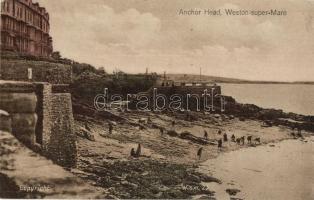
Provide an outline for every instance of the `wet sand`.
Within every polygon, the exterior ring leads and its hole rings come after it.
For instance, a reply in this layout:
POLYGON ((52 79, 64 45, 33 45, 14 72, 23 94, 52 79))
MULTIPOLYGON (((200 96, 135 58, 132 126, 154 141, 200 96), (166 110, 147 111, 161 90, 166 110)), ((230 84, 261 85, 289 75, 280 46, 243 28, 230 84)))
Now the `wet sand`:
POLYGON ((200 167, 204 173, 213 173, 218 178, 222 180, 223 184, 214 184, 216 183, 204 184, 216 192, 215 196, 218 199, 230 199, 229 194, 226 193, 226 189, 238 189, 242 191, 233 197, 244 199, 261 199, 306 200, 314 199, 314 137, 309 137, 304 140, 286 140, 278 143, 261 146, 254 148, 248 148, 223 154, 216 158, 203 162, 200 167))
MULTIPOLYGON (((259 181, 258 175, 268 166, 257 167, 260 162, 270 165, 280 157, 281 148, 268 146, 269 144, 292 138, 291 129, 283 126, 263 127, 261 121, 251 120, 242 121, 237 118, 231 118, 217 117, 213 115, 199 115, 196 121, 186 121, 171 115, 147 113, 132 113, 120 113, 130 121, 126 122, 116 122, 112 134, 108 134, 108 121, 91 118, 76 119, 76 129, 83 127, 86 120, 96 141, 90 141, 84 138, 79 137, 78 142, 79 153, 78 167, 80 171, 77 175, 94 185, 100 186, 108 189, 108 194, 120 198, 133 198, 137 197, 146 198, 183 198, 190 197, 191 192, 184 192, 184 185, 175 183, 185 182, 191 185, 198 185, 197 191, 192 191, 194 195, 211 194, 205 198, 214 197, 211 191, 215 191, 217 199, 231 199, 225 191, 227 189, 240 189, 239 197, 254 197, 255 193, 263 193, 273 188, 269 181, 279 181, 278 177, 270 180, 259 181), (159 129, 146 124, 144 130, 129 122, 138 123, 139 119, 150 117, 153 124, 164 127, 168 130, 174 130, 179 133, 186 131, 197 137, 203 137, 205 129, 208 133, 209 140, 215 142, 224 136, 217 133, 219 129, 228 134, 229 141, 223 143, 223 147, 219 149, 216 145, 203 145, 187 140, 160 133, 159 129), (254 147, 248 144, 240 145, 230 141, 231 133, 238 137, 251 135, 255 138, 261 137, 261 144, 254 147), (203 173, 208 176, 207 190, 199 190, 200 178, 195 176, 194 169, 198 170, 200 165, 203 173), (251 180, 246 184, 234 185, 236 180, 233 173, 234 166, 239 165, 239 163, 251 163, 247 166, 240 166, 239 174, 240 178, 251 180), (178 181, 164 186, 164 180, 173 172, 167 169, 174 169, 180 165, 181 172, 173 179, 178 181), (142 146, 142 157, 133 159, 130 155, 131 148, 136 148, 139 142, 142 146), (253 153, 260 148, 266 148, 270 155, 278 155, 273 158, 263 153, 253 153), (127 185, 132 185, 133 190, 127 190, 119 185, 123 181, 128 181, 127 185), (221 179, 224 187, 214 183, 210 177, 221 179), (200 161, 196 154, 200 147, 204 148, 200 161), (237 155, 235 159, 219 160, 233 154, 237 155), (257 182, 261 182, 256 189, 249 188, 257 182), (252 152, 249 157, 243 157, 245 151, 252 152), (181 177, 180 173, 187 173, 192 176, 181 177), (128 165, 132 166, 141 172, 132 171, 128 165), (153 166, 169 166, 163 170, 153 166), (144 188, 139 184, 149 180, 149 184, 145 184, 144 188), (176 121, 175 127, 171 127, 172 120, 176 121), (216 167, 211 163, 218 159, 216 167), (246 193, 246 187, 254 194, 246 193), (223 169, 219 164, 227 164, 223 169), (241 162, 242 156, 245 161, 241 162)), ((299 187, 304 187, 301 176, 298 180, 292 180, 299 187)), ((286 169, 278 168, 278 170, 285 172, 286 169)), ((304 179, 303 183, 311 182, 304 179)), ((306 167, 312 167, 307 162, 306 167)), ((310 134, 304 132, 304 135, 310 134)))

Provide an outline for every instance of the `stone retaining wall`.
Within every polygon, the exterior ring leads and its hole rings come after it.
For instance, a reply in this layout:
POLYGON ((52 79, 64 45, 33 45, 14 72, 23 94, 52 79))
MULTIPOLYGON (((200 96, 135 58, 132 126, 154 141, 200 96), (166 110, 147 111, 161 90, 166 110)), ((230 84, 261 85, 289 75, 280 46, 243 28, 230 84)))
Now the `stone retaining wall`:
POLYGON ((10 60, 2 59, 1 62, 0 74, 0 78, 4 80, 26 81, 47 82, 54 84, 67 84, 71 83, 72 77, 72 67, 69 65, 67 65, 42 61, 38 61, 16 60, 10 60), (32 79, 28 79, 28 68, 32 69, 32 79))
POLYGON ((35 141, 35 131, 37 120, 36 108, 37 102, 37 98, 35 92, 27 93, 14 93, 4 92, 0 94, 0 109, 7 111, 11 117, 12 128, 12 132, 17 138, 28 146, 34 145, 35 141))
POLYGON ((50 159, 51 158, 59 164, 63 166, 68 166, 68 167, 76 165, 76 151, 73 151, 73 149, 76 149, 76 137, 73 131, 74 127, 74 120, 72 110, 71 95, 67 93, 64 94, 60 93, 55 93, 51 95, 52 108, 51 113, 52 128, 51 126, 52 135, 49 139, 48 137, 46 142, 49 145, 47 146, 50 159))
MULTIPOLYGON (((0 81, 0 110, 3 110, 9 113, 12 126, 12 132, 16 137, 18 139, 29 147, 38 150, 39 146, 44 155, 61 165, 67 167, 71 167, 75 165, 76 161, 76 137, 73 131, 74 122, 72 110, 71 93, 53 93, 51 84, 45 83, 10 82, 0 81)), ((5 127, 7 124, 1 122, 0 127, 5 127)), ((1 115, 1 119, 5 117, 1 115)))

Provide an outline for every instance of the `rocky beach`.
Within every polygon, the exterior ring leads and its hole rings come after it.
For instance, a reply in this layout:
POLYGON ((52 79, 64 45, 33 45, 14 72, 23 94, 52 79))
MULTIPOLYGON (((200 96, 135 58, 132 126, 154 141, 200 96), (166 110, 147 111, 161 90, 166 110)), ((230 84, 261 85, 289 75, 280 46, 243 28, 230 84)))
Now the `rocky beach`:
MULTIPOLYGON (((96 186, 106 188, 106 194, 113 198, 189 198, 222 199, 217 197, 214 184, 218 185, 225 184, 216 174, 210 165, 206 165, 204 170, 204 163, 212 161, 231 152, 249 148, 253 151, 260 146, 265 146, 287 140, 298 140, 308 142, 307 137, 314 134, 310 131, 302 130, 302 136, 298 137, 293 125, 274 117, 270 123, 275 125, 265 125, 265 113, 278 113, 278 111, 260 109, 259 114, 256 113, 250 117, 236 116, 228 114, 215 114, 194 112, 190 113, 192 119, 186 120, 184 113, 158 113, 133 111, 129 112, 110 112, 114 117, 104 120, 102 115, 93 113, 94 118, 79 114, 75 115, 75 125, 78 136, 78 165, 76 175, 96 186), (139 143, 141 147, 141 156, 134 158, 131 154, 131 148, 137 149, 139 143), (232 134, 237 138, 245 137, 244 143, 238 143, 231 139, 232 134), (228 141, 223 141, 222 147, 218 147, 218 140, 223 139, 225 134, 228 141), (109 124, 113 124, 113 132, 109 132, 109 124), (197 156, 199 148, 202 148, 201 156, 197 156), (252 142, 247 141, 248 136, 252 136, 252 142), (209 138, 203 138, 206 130, 209 138), (254 118, 263 116, 263 120, 254 118), (81 134, 85 129, 86 134, 81 134)), ((232 199, 238 193, 242 193, 232 186, 223 192, 232 199)), ((238 104, 237 108, 257 108, 257 106, 238 104)), ((87 111, 87 107, 78 110, 87 111)), ((270 150, 276 151, 276 147, 270 150)))
POLYGON ((314 200, 314 36, 314 0, 287 1, 283 0, 254 1, 160 0, 156 1, 140 0, 68 0, 64 1, 42 0, 1 0, 0 87, 0 199, 143 199, 276 200, 314 200))
MULTIPOLYGON (((4 197, 48 198, 52 197, 71 198, 91 197, 95 198, 152 199, 160 198, 165 199, 248 199, 256 197, 254 192, 260 192, 258 188, 250 187, 243 179, 247 176, 256 181, 262 180, 266 185, 268 180, 262 177, 256 178, 251 173, 267 173, 267 167, 259 168, 253 158, 268 162, 267 153, 273 152, 278 160, 282 154, 275 154, 282 151, 287 153, 292 152, 279 148, 284 141, 295 141, 313 146, 313 117, 290 113, 286 113, 281 110, 261 108, 255 105, 238 103, 231 97, 227 97, 226 112, 220 113, 199 112, 191 111, 188 115, 184 112, 150 112, 111 110, 100 112, 93 107, 73 99, 74 127, 74 132, 76 136, 77 154, 77 162, 75 167, 62 168, 41 155, 31 151, 7 132, 1 139, 1 153, 2 157, 1 168, 3 175, 0 180, 5 183, 10 183, 1 194, 4 197), (37 185, 47 185, 52 188, 47 191, 20 191, 21 185, 37 185), (45 176, 45 171, 53 172, 54 176, 50 175, 45 176), (33 170, 39 171, 36 176, 30 175, 33 170), (72 191, 73 186, 81 189, 72 191), (248 165, 253 162, 253 166, 248 165)), ((310 162, 311 156, 307 156, 299 161, 305 162, 306 169, 310 171, 314 164, 310 162)), ((306 189, 296 194, 305 195, 306 199, 313 194, 306 189)), ((298 151, 297 144, 290 144, 289 148, 298 151)))

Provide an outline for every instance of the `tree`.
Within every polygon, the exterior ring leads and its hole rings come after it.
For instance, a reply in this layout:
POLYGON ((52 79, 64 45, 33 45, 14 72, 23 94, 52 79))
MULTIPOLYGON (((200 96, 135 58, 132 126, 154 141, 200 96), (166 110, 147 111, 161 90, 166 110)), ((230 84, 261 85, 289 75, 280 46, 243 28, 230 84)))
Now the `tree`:
POLYGON ((51 56, 52 56, 52 58, 56 60, 60 60, 62 57, 59 51, 55 51, 57 52, 53 52, 51 56))

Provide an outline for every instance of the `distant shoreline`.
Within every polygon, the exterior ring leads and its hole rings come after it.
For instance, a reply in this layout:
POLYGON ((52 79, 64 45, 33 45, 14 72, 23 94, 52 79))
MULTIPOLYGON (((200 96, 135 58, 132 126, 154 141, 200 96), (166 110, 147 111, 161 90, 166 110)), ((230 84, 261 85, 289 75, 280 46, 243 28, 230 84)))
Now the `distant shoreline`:
MULTIPOLYGON (((167 78, 176 82, 212 82, 217 83, 236 84, 292 84, 297 85, 295 84, 304 85, 314 85, 314 81, 294 81, 290 82, 280 81, 271 81, 251 80, 247 80, 234 78, 224 77, 220 77, 204 75, 190 74, 166 74, 167 78)), ((161 78, 163 75, 159 74, 161 78)))
POLYGON ((257 81, 245 82, 231 82, 217 81, 216 83, 234 84, 282 84, 297 85, 314 85, 314 82, 266 82, 260 81, 262 82, 257 81))

